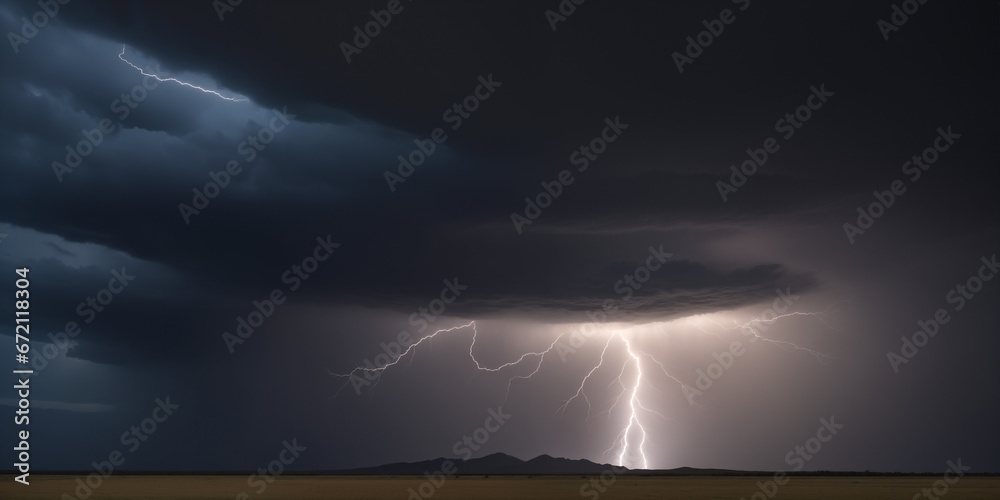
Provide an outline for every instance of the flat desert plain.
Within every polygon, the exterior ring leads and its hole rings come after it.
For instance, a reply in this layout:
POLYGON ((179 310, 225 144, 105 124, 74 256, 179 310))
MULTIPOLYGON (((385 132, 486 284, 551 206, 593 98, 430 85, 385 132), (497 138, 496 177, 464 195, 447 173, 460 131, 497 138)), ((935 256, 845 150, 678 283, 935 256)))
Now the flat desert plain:
MULTIPOLYGON (((427 479, 413 476, 281 476, 259 493, 247 484, 248 476, 174 475, 124 475, 108 477, 86 500, 192 499, 207 500, 226 499, 309 500, 348 499, 357 500, 406 499, 427 479)), ((581 495, 581 487, 597 477, 583 476, 462 476, 447 478, 430 496, 436 500, 520 499, 528 500, 585 498, 606 500, 625 499, 749 499, 760 490, 756 483, 771 480, 770 476, 715 477, 695 476, 676 477, 650 476, 620 476, 603 492, 589 488, 581 495)), ((898 477, 817 477, 798 476, 791 479, 777 491, 776 500, 911 499, 925 488, 930 488, 942 476, 898 477)), ((0 498, 6 500, 65 499, 76 498, 77 475, 32 475, 29 487, 16 483, 10 475, 0 476, 0 498)), ((940 497, 946 500, 974 499, 993 500, 1000 498, 1000 477, 963 477, 940 497)), ((423 493, 432 492, 426 484, 423 493)))

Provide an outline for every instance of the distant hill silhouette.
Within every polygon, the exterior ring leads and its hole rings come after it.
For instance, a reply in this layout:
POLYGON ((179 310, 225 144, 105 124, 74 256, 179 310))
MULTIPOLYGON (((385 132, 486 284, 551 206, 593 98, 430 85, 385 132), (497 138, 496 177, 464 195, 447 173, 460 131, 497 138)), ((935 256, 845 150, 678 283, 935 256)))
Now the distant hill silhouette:
MULTIPOLYGON (((332 474, 353 475, 417 475, 440 470, 444 460, 450 460, 456 466, 458 475, 487 475, 491 474, 510 475, 596 475, 612 469, 612 465, 600 464, 583 459, 576 460, 542 455, 526 461, 501 453, 494 454, 468 460, 440 458, 418 462, 394 463, 372 467, 333 471, 332 474)), ((721 475, 744 474, 746 472, 718 469, 699 469, 687 467, 667 470, 631 470, 615 467, 616 473, 623 474, 682 475, 721 475)))
MULTIPOLYGON (((443 458, 407 463, 396 463, 364 468, 333 470, 285 471, 284 476, 368 475, 375 476, 418 476, 439 471, 444 461, 449 460, 454 464, 458 475, 516 475, 531 476, 578 475, 596 476, 612 469, 612 465, 595 463, 587 460, 575 460, 542 455, 526 461, 501 453, 495 453, 490 455, 465 461, 458 458, 443 458)), ((639 476, 771 476, 775 471, 758 471, 681 467, 673 469, 632 470, 614 466, 615 474, 639 476)), ((939 477, 941 472, 899 472, 804 470, 800 471, 783 471, 788 476, 859 477, 939 477)), ((115 470, 114 475, 213 476, 244 476, 256 472, 252 470, 201 470, 197 471, 137 470, 115 470)), ((38 473, 49 475, 85 475, 92 473, 93 469, 78 470, 46 470, 38 473)), ((964 476, 977 477, 1000 477, 1000 472, 975 472, 969 471, 964 476)), ((0 474, 17 475, 17 470, 0 470, 0 474)))

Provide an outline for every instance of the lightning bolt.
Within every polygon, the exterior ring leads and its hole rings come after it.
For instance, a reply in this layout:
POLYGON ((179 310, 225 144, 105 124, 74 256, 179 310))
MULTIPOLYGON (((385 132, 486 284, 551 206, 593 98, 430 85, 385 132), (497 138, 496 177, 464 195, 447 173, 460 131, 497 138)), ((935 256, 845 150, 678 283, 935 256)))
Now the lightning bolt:
MULTIPOLYGON (((681 388, 683 393, 686 395, 693 393, 692 388, 688 385, 668 372, 663 364, 650 354, 644 352, 640 353, 646 356, 660 367, 665 376, 677 383, 681 388)), ((693 398, 688 397, 689 402, 694 406, 701 408, 705 408, 697 402, 695 402, 693 398)))
MULTIPOLYGON (((595 415, 607 413, 610 420, 614 409, 626 398, 628 411, 622 427, 603 456, 615 453, 618 466, 624 466, 631 460, 630 451, 644 470, 650 468, 645 448, 648 435, 643 418, 646 412, 666 419, 665 416, 643 404, 641 388, 646 385, 659 390, 645 379, 647 374, 643 369, 643 358, 652 361, 668 379, 677 384, 692 405, 703 408, 689 396, 690 386, 668 372, 664 364, 650 354, 635 347, 630 336, 622 330, 609 331, 598 359, 582 378, 574 393, 557 408, 556 413, 564 415, 571 404, 578 399, 583 399, 587 406, 587 421, 592 417, 593 405, 585 390, 586 385, 596 373, 605 366, 612 343, 619 340, 625 353, 625 360, 617 376, 607 387, 619 384, 621 389, 613 399, 609 408, 595 415), (625 381, 625 375, 630 366, 636 371, 634 380, 625 381)), ((525 365, 533 368, 530 373, 512 376, 508 381, 507 398, 514 380, 530 379, 539 372, 548 354, 557 347, 566 333, 558 335, 545 349, 526 352, 514 360, 495 366, 486 366, 476 358, 475 349, 478 333, 475 320, 465 324, 438 330, 421 338, 381 366, 359 366, 346 373, 329 372, 332 376, 351 378, 359 375, 374 374, 377 384, 385 370, 396 365, 405 357, 414 353, 418 346, 440 335, 471 329, 472 337, 468 353, 477 371, 496 372, 525 365)), ((735 327, 727 327, 711 321, 724 330, 739 330, 754 337, 752 341, 760 340, 790 350, 804 351, 824 363, 833 357, 788 341, 769 338, 761 334, 768 326, 781 319, 798 316, 815 317, 828 327, 833 329, 822 317, 823 313, 803 312, 791 312, 768 319, 755 318, 743 323, 735 322, 735 327)), ((710 332, 690 321, 688 322, 703 332, 721 338, 718 334, 710 332)), ((349 379, 337 392, 351 383, 349 379)))
MULTIPOLYGON (((578 397, 582 395, 588 406, 588 419, 590 414, 591 406, 589 399, 583 392, 584 387, 587 381, 599 368, 603 366, 605 355, 607 350, 615 336, 609 336, 608 340, 605 344, 600 356, 598 363, 592 368, 582 380, 581 383, 576 392, 570 399, 566 400, 562 406, 556 411, 564 413, 569 404, 578 397)), ((619 382, 622 374, 620 372, 618 379, 619 382)), ((622 373, 624 373, 625 366, 623 366, 622 373)))
POLYGON ((625 425, 617 435, 611 447, 604 452, 604 457, 618 448, 617 465, 624 466, 631 447, 629 437, 636 431, 641 438, 636 448, 643 469, 649 469, 649 464, 644 447, 647 437, 647 433, 640 416, 641 410, 666 419, 664 415, 644 405, 640 397, 640 389, 645 383, 641 355, 646 356, 659 366, 667 377, 676 382, 683 388, 688 387, 683 382, 668 373, 665 367, 657 360, 647 353, 634 349, 628 336, 622 331, 614 331, 605 343, 598 361, 585 375, 573 396, 564 402, 557 412, 565 413, 569 404, 576 399, 582 397, 588 406, 588 421, 592 410, 591 403, 584 390, 587 382, 596 371, 603 367, 608 349, 613 341, 620 340, 624 347, 627 357, 618 375, 609 386, 618 383, 622 389, 614 399, 613 404, 605 411, 599 414, 607 413, 610 419, 613 409, 618 406, 623 396, 628 395, 629 414, 625 425), (623 379, 626 370, 632 364, 635 368, 636 374, 634 382, 627 386, 623 379))
POLYGON ((805 352, 813 356, 822 363, 828 362, 832 357, 823 353, 809 348, 803 347, 789 341, 772 339, 764 336, 758 331, 761 330, 760 325, 769 325, 782 318, 797 316, 810 316, 815 317, 829 327, 829 326, 819 315, 819 313, 797 312, 778 315, 774 319, 763 320, 755 318, 742 324, 735 322, 738 329, 748 334, 752 337, 751 342, 758 340, 780 347, 786 350, 796 350, 805 352))
POLYGON ((634 423, 641 433, 642 438, 638 446, 638 452, 642 459, 643 469, 649 469, 648 461, 643 448, 647 436, 646 432, 639 419, 637 412, 637 407, 642 409, 642 405, 638 398, 639 387, 642 381, 643 372, 640 358, 632 350, 631 344, 627 338, 619 333, 620 338, 624 341, 628 354, 635 363, 637 374, 635 383, 632 390, 629 405, 631 411, 629 416, 628 423, 622 434, 621 444, 622 448, 618 458, 618 465, 624 465, 625 456, 629 449, 628 440, 628 436, 634 423))
MULTIPOLYGON (((766 331, 769 326, 780 319, 799 316, 808 316, 816 319, 829 329, 833 331, 838 331, 824 317, 832 311, 836 312, 836 307, 852 299, 844 299, 831 304, 825 311, 817 312, 792 312, 778 315, 772 318, 764 319, 757 317, 743 323, 734 321, 735 327, 725 327, 713 321, 716 325, 728 330, 739 330, 752 337, 751 342, 762 341, 779 347, 788 351, 800 351, 805 352, 813 356, 821 363, 825 364, 834 357, 818 351, 801 346, 789 341, 769 338, 762 335, 762 331, 766 331)), ((704 333, 708 332, 698 326, 704 333)))
POLYGON ((244 102, 249 99, 243 98, 237 98, 227 97, 215 91, 203 88, 199 86, 195 85, 172 78, 162 78, 154 74, 147 73, 124 57, 126 47, 124 44, 121 52, 118 56, 122 61, 128 64, 145 76, 154 78, 161 82, 167 82, 169 81, 215 95, 225 100, 235 102, 244 102))
MULTIPOLYGON (((416 342, 410 345, 401 353, 393 358, 388 362, 379 367, 369 367, 359 366, 346 373, 338 373, 328 372, 335 377, 353 377, 359 374, 367 374, 371 373, 376 374, 376 386, 381 377, 382 373, 389 368, 396 365, 401 360, 416 349, 423 342, 433 338, 440 334, 467 328, 471 327, 475 333, 475 321, 469 323, 445 329, 441 329, 431 334, 425 336, 421 338, 416 342)), ((339 392, 350 383, 349 379, 337 392, 339 392)), ((470 345, 470 356, 473 348, 470 345)), ((476 365, 480 366, 477 360, 476 365)))

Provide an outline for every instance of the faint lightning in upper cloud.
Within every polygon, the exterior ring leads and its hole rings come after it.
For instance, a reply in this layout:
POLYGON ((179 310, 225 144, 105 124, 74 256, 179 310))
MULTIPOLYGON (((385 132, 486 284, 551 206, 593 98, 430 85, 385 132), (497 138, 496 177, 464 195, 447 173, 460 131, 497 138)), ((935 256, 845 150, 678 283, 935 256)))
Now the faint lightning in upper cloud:
POLYGON ((801 346, 789 341, 772 339, 762 336, 759 331, 761 324, 768 325, 779 319, 794 316, 813 316, 821 319, 819 320, 829 327, 829 325, 819 317, 818 313, 793 312, 777 316, 773 319, 763 320, 755 318, 742 324, 736 322, 736 327, 753 337, 751 341, 761 340, 786 349, 797 350, 809 353, 815 357, 822 363, 826 363, 832 357, 821 352, 801 346))
POLYGON ((766 331, 768 326, 780 319, 797 316, 807 316, 815 318, 831 330, 837 330, 825 320, 824 316, 841 304, 851 300, 845 299, 835 302, 822 312, 791 312, 778 315, 772 318, 764 319, 757 317, 743 323, 735 322, 735 328, 726 329, 738 329, 752 337, 751 341, 761 340, 788 350, 796 350, 805 352, 813 356, 819 361, 824 364, 834 357, 818 351, 801 346, 789 341, 772 339, 761 335, 761 331, 766 331))
POLYGON ((128 64, 140 72, 142 75, 154 78, 161 82, 165 82, 169 81, 215 95, 225 100, 236 102, 244 102, 249 99, 243 98, 235 98, 224 96, 218 92, 172 78, 162 78, 154 74, 147 73, 124 57, 126 46, 123 45, 123 48, 121 52, 118 56, 122 61, 128 64))

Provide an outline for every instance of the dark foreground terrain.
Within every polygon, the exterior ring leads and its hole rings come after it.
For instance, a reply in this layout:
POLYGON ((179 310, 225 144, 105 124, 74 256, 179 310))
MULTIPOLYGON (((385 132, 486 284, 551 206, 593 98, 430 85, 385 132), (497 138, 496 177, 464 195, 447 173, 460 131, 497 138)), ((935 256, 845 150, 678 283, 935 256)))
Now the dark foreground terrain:
MULTIPOLYGON (((264 498, 268 500, 383 499, 406 499, 423 484, 423 492, 436 500, 459 499, 570 499, 575 498, 602 499, 682 499, 749 498, 760 491, 758 483, 770 480, 771 476, 707 477, 618 476, 606 489, 596 476, 472 476, 450 477, 434 489, 423 477, 401 476, 281 476, 258 493, 260 486, 250 488, 247 476, 109 476, 93 491, 88 500, 113 499, 243 499, 264 498)), ((798 476, 779 487, 776 498, 782 500, 805 499, 911 499, 925 488, 932 488, 940 476, 878 477, 826 477, 798 476)), ((5 500, 62 499, 76 498, 77 476, 33 475, 29 487, 14 482, 10 475, 0 476, 0 497, 5 500)), ((963 477, 942 496, 948 500, 1000 498, 1000 477, 963 477)))

